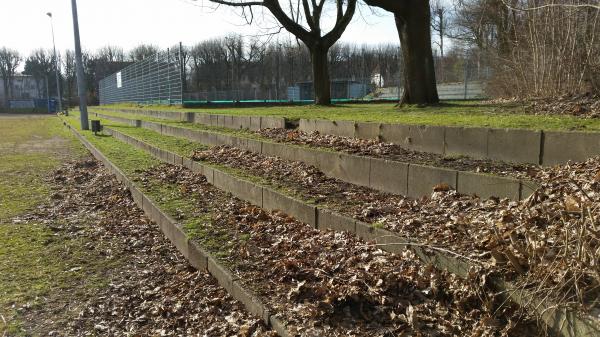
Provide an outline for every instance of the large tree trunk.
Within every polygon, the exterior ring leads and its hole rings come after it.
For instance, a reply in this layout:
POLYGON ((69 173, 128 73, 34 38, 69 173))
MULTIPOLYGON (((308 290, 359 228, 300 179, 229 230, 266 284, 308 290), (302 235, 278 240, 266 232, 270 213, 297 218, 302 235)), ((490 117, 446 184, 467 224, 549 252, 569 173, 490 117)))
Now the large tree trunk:
POLYGON ((434 104, 439 103, 436 85, 433 55, 431 47, 430 16, 429 1, 417 0, 406 0, 411 3, 403 8, 405 9, 400 12, 395 12, 395 19, 402 49, 404 68, 404 93, 400 103, 403 104, 434 104))
POLYGON ((313 76, 313 82, 315 98, 315 105, 331 105, 331 99, 330 80, 328 66, 328 49, 317 43, 314 45, 309 47, 310 55, 311 53, 313 76))

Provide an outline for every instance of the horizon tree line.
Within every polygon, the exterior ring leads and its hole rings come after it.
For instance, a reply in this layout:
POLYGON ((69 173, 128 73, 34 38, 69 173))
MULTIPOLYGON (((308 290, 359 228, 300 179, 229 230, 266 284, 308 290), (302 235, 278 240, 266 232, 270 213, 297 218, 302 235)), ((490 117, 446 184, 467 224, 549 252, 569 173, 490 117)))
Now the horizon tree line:
MULTIPOLYGON (((375 82, 405 87, 403 102, 435 102, 437 94, 430 83, 459 81, 466 76, 488 77, 486 91, 493 96, 528 98, 600 91, 600 63, 596 57, 600 52, 600 9, 590 0, 555 1, 550 5, 544 0, 536 5, 523 1, 507 3, 502 0, 463 0, 447 5, 417 0, 364 0, 367 4, 394 13, 402 53, 397 43, 381 45, 356 45, 337 42, 354 10, 352 0, 341 0, 336 2, 297 0, 296 6, 282 5, 277 1, 216 0, 212 2, 243 8, 260 6, 267 9, 295 38, 281 41, 264 41, 258 38, 244 39, 235 34, 203 41, 185 48, 183 54, 186 91, 237 90, 273 90, 275 96, 282 97, 286 87, 298 82, 313 80, 317 92, 317 101, 327 105, 326 85, 324 79, 351 79, 371 83, 374 75, 380 75, 375 82), (321 17, 328 12, 335 15, 335 24, 329 32, 322 32, 321 17), (429 57, 432 44, 436 47, 429 57)), ((159 51, 157 46, 142 44, 127 52, 121 47, 107 46, 83 56, 91 102, 97 102, 97 81, 131 63, 148 57, 159 51)), ((26 73, 40 80, 54 75, 52 53, 40 48, 24 59, 17 51, 5 47, 0 50, 0 74, 4 80, 5 92, 10 91, 10 82, 23 60, 26 73)), ((74 65, 72 52, 67 51, 60 56, 61 80, 66 84, 65 97, 74 97, 74 65)), ((246 19, 253 19, 251 11, 243 11, 246 19)))

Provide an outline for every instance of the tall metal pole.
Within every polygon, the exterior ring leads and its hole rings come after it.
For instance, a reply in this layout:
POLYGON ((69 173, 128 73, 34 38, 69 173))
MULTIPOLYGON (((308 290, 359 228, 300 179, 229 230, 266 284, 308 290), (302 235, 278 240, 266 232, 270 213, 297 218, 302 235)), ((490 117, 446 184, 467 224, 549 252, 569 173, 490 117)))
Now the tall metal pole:
POLYGON ((180 89, 181 101, 180 103, 183 107, 184 101, 184 94, 187 88, 186 67, 185 61, 184 59, 185 55, 184 54, 182 42, 180 40, 179 45, 179 51, 180 81, 181 91, 180 89))
POLYGON ((55 38, 53 24, 53 19, 52 14, 53 13, 49 12, 46 15, 50 17, 51 29, 52 33, 53 49, 55 65, 56 84, 58 97, 58 111, 61 112, 62 110, 62 97, 61 92, 58 62, 58 58, 57 56, 55 42, 55 38))
POLYGON ((467 99, 468 81, 468 55, 466 51, 465 52, 464 74, 464 97, 465 101, 467 99))
POLYGON ((78 19, 77 8, 76 0, 72 0, 72 9, 74 32, 75 47, 76 67, 77 80, 79 100, 81 130, 89 130, 88 114, 87 109, 87 91, 85 82, 81 48, 80 39, 78 19))
POLYGON ((46 95, 47 105, 48 113, 52 112, 51 111, 49 91, 48 77, 49 76, 45 75, 45 79, 46 95))
POLYGON ((278 43, 277 56, 277 65, 276 84, 276 100, 278 100, 280 99, 279 95, 280 85, 280 61, 281 47, 281 43, 278 43))

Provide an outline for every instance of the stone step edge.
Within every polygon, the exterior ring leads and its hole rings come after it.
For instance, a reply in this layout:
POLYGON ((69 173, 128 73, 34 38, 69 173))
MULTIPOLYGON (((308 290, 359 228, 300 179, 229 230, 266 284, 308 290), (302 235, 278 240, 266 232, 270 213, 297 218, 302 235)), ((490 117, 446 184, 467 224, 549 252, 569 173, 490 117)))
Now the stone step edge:
POLYGON ((151 198, 147 196, 115 165, 109 159, 74 128, 64 121, 64 125, 71 130, 74 134, 91 153, 97 159, 112 173, 116 176, 117 180, 128 188, 134 201, 144 212, 146 216, 156 223, 167 238, 174 244, 177 249, 196 270, 208 271, 231 296, 242 303, 248 312, 262 320, 266 325, 271 327, 277 334, 283 337, 293 336, 286 324, 267 308, 252 291, 245 288, 242 281, 235 276, 228 268, 224 266, 213 256, 188 237, 183 230, 181 225, 161 210, 151 198))
POLYGON ((294 128, 307 132, 317 131, 324 134, 363 139, 375 139, 394 143, 409 149, 441 154, 460 154, 478 158, 509 161, 517 163, 529 163, 549 166, 566 163, 570 161, 584 161, 591 157, 599 155, 600 133, 596 132, 506 128, 498 128, 479 126, 434 125, 399 123, 363 122, 348 120, 306 119, 292 120, 282 117, 254 116, 212 115, 204 113, 153 110, 151 114, 147 110, 131 109, 116 109, 96 107, 100 110, 142 115, 233 129, 242 129, 246 128, 256 131, 262 128, 294 128), (269 121, 264 127, 254 121, 263 119, 269 121), (565 151, 563 144, 569 144, 565 151), (575 152, 572 144, 577 144, 575 152))
MULTIPOLYGON (((427 245, 411 241, 385 229, 375 228, 369 224, 354 219, 322 207, 314 206, 288 196, 274 190, 234 176, 222 171, 156 147, 110 128, 104 128, 107 132, 119 140, 148 152, 162 161, 173 165, 182 166, 205 176, 210 184, 241 199, 268 210, 280 210, 320 230, 348 231, 367 241, 373 241, 384 250, 396 255, 407 249, 412 250, 423 263, 429 263, 438 269, 445 270, 463 278, 467 277, 470 269, 474 267, 464 260, 442 249, 432 249, 427 245)), ((535 313, 539 317, 551 328, 565 337, 586 336, 600 336, 600 323, 590 317, 583 317, 576 312, 565 308, 557 308, 551 303, 527 291, 497 277, 490 280, 498 292, 507 296, 515 303, 535 313)))
POLYGON ((279 157, 283 159, 299 161, 315 166, 327 175, 350 183, 371 188, 385 192, 417 198, 422 197, 426 190, 429 195, 432 187, 440 183, 444 182, 464 194, 478 194, 483 199, 495 195, 501 198, 508 198, 512 200, 522 200, 530 196, 537 187, 536 183, 529 181, 507 177, 443 168, 348 154, 340 152, 331 152, 323 150, 290 145, 283 143, 269 142, 204 130, 197 130, 171 126, 159 123, 130 119, 96 113, 96 117, 102 118, 132 126, 147 129, 162 134, 204 143, 208 145, 232 145, 255 153, 279 157), (389 182, 394 180, 387 179, 387 175, 394 176, 399 173, 407 180, 399 185, 389 182), (211 144, 191 135, 210 137, 214 138, 211 144), (415 179, 420 175, 430 176, 432 184, 423 179, 415 179), (324 166, 337 160, 341 165, 328 168, 324 166), (322 156, 327 156, 336 160, 319 160, 322 156), (373 173, 377 169, 379 174, 373 173), (363 170, 369 171, 364 174, 363 170), (499 190, 503 192, 494 192, 499 190))
POLYGON ((240 116, 221 114, 216 114, 201 112, 189 112, 175 111, 153 110, 130 109, 114 108, 94 107, 93 109, 104 111, 111 111, 123 113, 140 115, 162 119, 181 121, 217 127, 221 127, 231 129, 247 129, 255 131, 268 128, 285 128, 293 123, 289 119, 281 117, 265 116, 240 116))

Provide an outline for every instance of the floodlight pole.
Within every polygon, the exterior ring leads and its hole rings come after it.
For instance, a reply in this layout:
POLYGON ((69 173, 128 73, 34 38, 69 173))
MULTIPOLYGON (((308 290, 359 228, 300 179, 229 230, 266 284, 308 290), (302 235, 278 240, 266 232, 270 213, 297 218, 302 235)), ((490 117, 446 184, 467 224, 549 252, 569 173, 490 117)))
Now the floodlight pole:
POLYGON ((56 50, 55 42, 55 38, 53 24, 53 20, 52 13, 48 11, 47 15, 50 19, 52 35, 53 47, 55 66, 56 83, 58 98, 58 111, 62 113, 62 98, 60 84, 58 61, 56 50))
POLYGON ((77 7, 76 0, 72 0, 72 9, 74 32, 75 47, 76 69, 77 80, 79 100, 80 115, 81 127, 82 130, 89 130, 88 114, 87 109, 87 91, 85 82, 81 48, 80 39, 78 20, 77 7))

